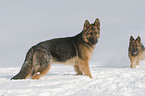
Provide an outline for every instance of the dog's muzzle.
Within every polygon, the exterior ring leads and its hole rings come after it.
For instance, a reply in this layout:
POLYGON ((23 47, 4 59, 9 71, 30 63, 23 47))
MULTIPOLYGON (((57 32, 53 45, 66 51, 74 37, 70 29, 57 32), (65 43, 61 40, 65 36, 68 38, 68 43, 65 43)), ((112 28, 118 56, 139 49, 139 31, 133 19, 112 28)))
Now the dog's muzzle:
POLYGON ((138 51, 137 50, 133 50, 132 53, 133 56, 137 56, 138 55, 138 51))
POLYGON ((92 45, 96 45, 97 41, 98 43, 97 37, 96 39, 92 38, 89 38, 89 40, 92 45))

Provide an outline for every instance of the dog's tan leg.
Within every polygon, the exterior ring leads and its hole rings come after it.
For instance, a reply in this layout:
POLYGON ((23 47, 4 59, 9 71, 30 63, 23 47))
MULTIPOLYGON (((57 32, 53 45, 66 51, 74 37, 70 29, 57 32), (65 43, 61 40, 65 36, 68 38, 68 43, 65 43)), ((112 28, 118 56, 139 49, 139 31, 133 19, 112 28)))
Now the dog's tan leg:
POLYGON ((29 78, 32 74, 30 72, 25 78, 25 79, 29 78))
POLYGON ((79 61, 78 65, 80 69, 85 75, 90 77, 91 79, 92 77, 89 67, 89 62, 88 61, 80 60, 79 61))
POLYGON ((139 64, 140 60, 137 60, 136 63, 137 67, 139 64))
POLYGON ((83 74, 80 70, 78 66, 79 65, 74 65, 74 68, 77 73, 76 75, 83 75, 83 74))
POLYGON ((51 64, 49 64, 47 68, 41 71, 40 74, 37 74, 33 75, 31 79, 37 79, 37 80, 41 78, 39 77, 41 77, 48 73, 49 69, 50 71, 51 64))
POLYGON ((131 64, 130 67, 132 68, 136 68, 136 65, 135 64, 131 64))
POLYGON ((130 58, 131 65, 129 66, 132 68, 136 68, 136 66, 137 58, 135 57, 131 57, 133 58, 130 58))
POLYGON ((130 67, 132 68, 136 68, 136 62, 134 61, 132 61, 130 67))

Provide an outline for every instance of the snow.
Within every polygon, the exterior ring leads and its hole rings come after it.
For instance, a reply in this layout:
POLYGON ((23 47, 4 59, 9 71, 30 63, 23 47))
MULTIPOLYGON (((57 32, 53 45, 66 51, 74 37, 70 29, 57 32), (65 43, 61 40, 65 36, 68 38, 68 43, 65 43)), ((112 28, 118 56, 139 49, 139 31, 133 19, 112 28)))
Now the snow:
POLYGON ((0 96, 144 96, 145 92, 145 70, 143 66, 140 68, 133 69, 129 68, 109 68, 101 67, 96 65, 97 62, 90 62, 90 67, 93 78, 93 79, 88 78, 90 77, 84 76, 76 76, 74 70, 72 66, 68 66, 56 64, 52 65, 50 72, 46 75, 40 78, 40 80, 34 80, 30 79, 22 80, 10 80, 11 77, 15 75, 19 71, 20 67, 12 67, 0 68, 1 72, 0 73, 0 96))

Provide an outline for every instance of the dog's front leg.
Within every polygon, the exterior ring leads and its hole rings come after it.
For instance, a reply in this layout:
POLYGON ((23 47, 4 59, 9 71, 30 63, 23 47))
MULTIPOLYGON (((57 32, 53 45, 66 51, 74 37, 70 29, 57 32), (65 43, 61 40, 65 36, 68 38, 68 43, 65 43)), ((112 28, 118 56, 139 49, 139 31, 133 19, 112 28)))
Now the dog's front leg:
POLYGON ((131 68, 136 68, 136 60, 135 60, 131 62, 131 68))
POLYGON ((92 80, 92 76, 89 68, 89 61, 81 60, 80 59, 78 65, 80 69, 85 75, 90 77, 92 80))
POLYGON ((132 68, 136 68, 136 65, 132 63, 131 63, 130 67, 132 68))

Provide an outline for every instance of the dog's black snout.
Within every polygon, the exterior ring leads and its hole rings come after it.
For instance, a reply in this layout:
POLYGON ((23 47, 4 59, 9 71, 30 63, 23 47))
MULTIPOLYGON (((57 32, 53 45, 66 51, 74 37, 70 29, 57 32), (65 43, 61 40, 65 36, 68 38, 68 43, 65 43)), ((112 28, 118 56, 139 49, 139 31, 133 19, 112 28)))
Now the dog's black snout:
POLYGON ((138 50, 139 49, 134 49, 133 52, 137 52, 138 50))
POLYGON ((136 56, 138 53, 138 49, 133 49, 131 52, 133 56, 136 56))
POLYGON ((94 38, 94 37, 90 37, 92 38, 89 38, 90 43, 94 45, 98 42, 97 39, 94 38))

